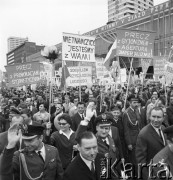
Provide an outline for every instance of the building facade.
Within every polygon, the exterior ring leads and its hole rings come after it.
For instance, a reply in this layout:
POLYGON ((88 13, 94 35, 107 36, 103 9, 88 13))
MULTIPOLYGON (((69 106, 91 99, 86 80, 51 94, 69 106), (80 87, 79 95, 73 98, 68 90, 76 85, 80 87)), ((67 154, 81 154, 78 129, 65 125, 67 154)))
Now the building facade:
MULTIPOLYGON (((95 49, 96 57, 102 57, 104 58, 108 52, 111 45, 112 45, 116 38, 116 29, 118 28, 138 30, 155 32, 154 48, 153 53, 154 56, 168 56, 170 50, 173 45, 173 0, 170 0, 166 2, 153 7, 148 9, 123 18, 93 30, 83 34, 84 35, 91 36, 95 36, 96 38, 96 44, 95 49)), ((121 67, 123 68, 127 67, 128 69, 130 66, 130 62, 129 58, 125 57, 119 57, 121 67)), ((138 70, 137 75, 141 70, 142 72, 141 65, 141 60, 138 58, 134 58, 133 67, 134 68, 138 68, 138 70)), ((150 67, 148 73, 153 73, 153 66, 152 62, 150 67)), ((62 65, 61 61, 57 62, 58 63, 60 67, 62 65)), ((61 49, 61 44, 62 43, 58 44, 58 48, 61 49)), ((33 61, 34 60, 33 56, 29 60, 29 61, 33 61)), ((38 53, 37 53, 37 58, 42 55, 38 53)), ((75 65, 75 62, 73 62, 73 65, 75 65)), ((68 64, 70 62, 67 62, 67 66, 68 64)))
MULTIPOLYGON (((146 10, 113 22, 111 23, 83 34, 85 35, 96 36, 96 56, 105 57, 111 45, 112 45, 116 38, 116 29, 118 28, 138 30, 150 31, 155 32, 154 48, 153 55, 156 56, 168 56, 171 48, 173 45, 173 0, 170 0, 166 2, 153 7, 146 10)), ((127 66, 125 67, 129 68, 130 64, 129 58, 123 57, 119 57, 121 66, 122 67, 127 66)), ((139 58, 135 58, 134 61, 133 66, 134 68, 141 67, 141 62, 139 58)), ((150 67, 149 70, 152 74, 153 71, 152 67, 150 67)))
POLYGON ((28 38, 13 37, 9 37, 7 41, 8 45, 8 52, 10 52, 11 51, 25 42, 29 41, 28 40, 28 38))
POLYGON ((22 63, 26 62, 26 57, 41 51, 44 47, 45 46, 39 46, 37 45, 33 42, 26 42, 22 44, 11 51, 7 53, 7 65, 18 64, 18 63, 22 63))
POLYGON ((152 7, 153 5, 153 0, 108 0, 108 22, 114 21, 134 14, 145 10, 152 7))

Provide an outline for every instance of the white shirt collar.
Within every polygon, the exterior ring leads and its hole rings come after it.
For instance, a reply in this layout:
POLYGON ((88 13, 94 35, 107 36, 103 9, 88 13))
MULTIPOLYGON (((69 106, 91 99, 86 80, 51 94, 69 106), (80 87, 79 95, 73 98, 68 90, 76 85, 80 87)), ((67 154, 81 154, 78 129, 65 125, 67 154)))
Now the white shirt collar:
POLYGON ((90 170, 91 170, 91 165, 92 161, 90 161, 82 157, 81 152, 80 155, 81 158, 90 170))
MULTIPOLYGON (((104 143, 105 140, 106 142, 109 146, 109 141, 107 136, 105 139, 102 139, 104 143)), ((109 135, 112 134, 112 131, 110 129, 109 133, 109 135), (111 131, 111 133, 110 132, 111 131)), ((112 137, 112 136, 111 135, 111 137, 112 137)))
POLYGON ((41 151, 41 154, 45 162, 46 155, 44 143, 42 143, 43 145, 41 149, 39 150, 34 151, 37 153, 39 152, 37 151, 41 151))
POLYGON ((66 136, 69 140, 74 131, 71 129, 70 130, 70 134, 69 135, 65 134, 62 130, 59 130, 59 134, 64 134, 62 135, 66 136))

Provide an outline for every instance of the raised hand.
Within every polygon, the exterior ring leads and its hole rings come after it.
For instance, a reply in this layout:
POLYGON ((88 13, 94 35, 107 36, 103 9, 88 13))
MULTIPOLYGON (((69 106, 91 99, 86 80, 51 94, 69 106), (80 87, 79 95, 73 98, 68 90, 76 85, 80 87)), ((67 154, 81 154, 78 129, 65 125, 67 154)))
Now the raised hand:
POLYGON ((93 107, 92 103, 89 103, 86 110, 86 119, 89 120, 92 118, 95 112, 93 108, 93 107))
POLYGON ((22 135, 21 129, 19 128, 19 124, 17 123, 15 124, 14 124, 9 128, 8 133, 8 144, 6 148, 9 149, 13 148, 17 145, 16 144, 20 139, 22 135))

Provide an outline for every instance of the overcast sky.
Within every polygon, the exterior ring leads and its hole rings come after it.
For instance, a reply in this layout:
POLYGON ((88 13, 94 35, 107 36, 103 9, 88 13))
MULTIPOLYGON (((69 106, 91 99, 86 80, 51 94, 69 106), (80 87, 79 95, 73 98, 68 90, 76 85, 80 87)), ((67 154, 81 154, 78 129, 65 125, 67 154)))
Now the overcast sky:
MULTIPOLYGON (((22 37, 28 37, 30 42, 34 42, 38 45, 54 45, 61 42, 62 32, 76 33, 84 33, 97 28, 106 24, 108 20, 107 5, 107 0, 0 0, 0 69, 4 71, 4 67, 6 64, 7 42, 7 38, 11 36, 22 37)), ((166 0, 154 0, 155 5, 168 1, 166 0)))

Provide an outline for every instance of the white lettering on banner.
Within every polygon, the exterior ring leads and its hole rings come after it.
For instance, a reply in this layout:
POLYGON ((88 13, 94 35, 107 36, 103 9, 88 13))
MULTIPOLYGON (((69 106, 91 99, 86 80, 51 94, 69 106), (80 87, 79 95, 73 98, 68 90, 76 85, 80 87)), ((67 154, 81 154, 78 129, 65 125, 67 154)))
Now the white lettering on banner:
POLYGON ((72 61, 82 61, 91 62, 95 62, 95 37, 90 37, 78 35, 73 34, 63 33, 62 50, 62 58, 63 60, 72 61))
POLYGON ((136 58, 152 58, 153 56, 153 46, 155 35, 153 32, 150 33, 142 31, 135 30, 117 29, 117 56, 138 57, 136 58))
POLYGON ((39 76, 40 74, 40 72, 38 71, 28 71, 30 72, 25 72, 15 73, 13 74, 13 78, 17 78, 31 76, 39 76))
POLYGON ((40 78, 38 77, 27 77, 29 78, 17 79, 12 80, 12 84, 14 85, 27 84, 34 84, 34 82, 36 82, 40 80, 40 78))
POLYGON ((16 70, 19 71, 23 71, 21 70, 25 71, 31 69, 32 69, 32 64, 25 64, 27 65, 22 65, 16 66, 16 70))

